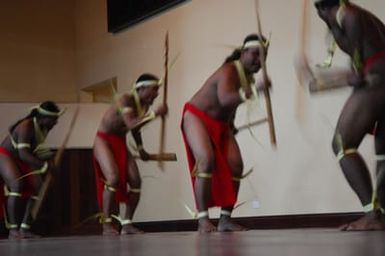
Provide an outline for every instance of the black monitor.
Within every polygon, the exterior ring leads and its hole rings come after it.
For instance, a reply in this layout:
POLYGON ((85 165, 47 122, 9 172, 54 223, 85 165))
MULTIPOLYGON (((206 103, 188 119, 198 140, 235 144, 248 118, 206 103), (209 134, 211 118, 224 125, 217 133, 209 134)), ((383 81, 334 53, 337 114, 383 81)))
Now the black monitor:
POLYGON ((151 17, 161 12, 169 9, 188 0, 107 0, 108 20, 108 32, 116 33, 126 28, 151 17))

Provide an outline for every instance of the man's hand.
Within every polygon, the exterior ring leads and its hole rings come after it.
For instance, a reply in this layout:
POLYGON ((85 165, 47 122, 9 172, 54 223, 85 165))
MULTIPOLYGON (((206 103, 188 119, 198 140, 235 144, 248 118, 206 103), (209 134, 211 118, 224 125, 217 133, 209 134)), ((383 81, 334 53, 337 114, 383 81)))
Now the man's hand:
POLYGON ((266 82, 264 81, 260 81, 256 84, 256 88, 258 92, 261 91, 265 90, 266 88, 271 89, 272 86, 270 78, 268 78, 266 82))
POLYGON ((167 104, 162 104, 164 105, 160 105, 155 111, 156 116, 160 116, 162 117, 166 116, 168 112, 168 108, 167 104))
POLYGON ((353 87, 356 88, 364 87, 366 84, 366 83, 365 79, 361 76, 357 74, 352 74, 348 76, 347 79, 348 84, 353 87))
POLYGON ((148 161, 150 158, 149 154, 143 149, 143 148, 139 150, 139 153, 141 160, 146 161, 148 161))

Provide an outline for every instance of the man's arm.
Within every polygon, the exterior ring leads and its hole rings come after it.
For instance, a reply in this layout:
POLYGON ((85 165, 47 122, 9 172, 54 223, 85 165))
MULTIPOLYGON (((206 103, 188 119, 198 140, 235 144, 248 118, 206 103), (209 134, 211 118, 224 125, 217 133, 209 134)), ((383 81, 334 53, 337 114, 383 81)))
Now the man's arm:
POLYGON ((342 28, 336 25, 331 28, 334 37, 339 47, 351 57, 352 61, 353 68, 355 71, 355 76, 349 76, 349 84, 353 86, 357 86, 362 85, 364 79, 362 67, 363 56, 363 39, 364 35, 362 25, 363 27, 362 19, 360 11, 356 10, 351 7, 347 7, 344 16, 342 20, 342 28))
POLYGON ((364 58, 364 52, 363 43, 364 41, 363 24, 361 15, 365 15, 356 10, 355 10, 347 13, 343 23, 346 28, 346 37, 350 43, 350 54, 352 61, 353 68, 355 72, 355 75, 349 77, 349 83, 353 86, 362 86, 364 83, 363 62, 364 58))
MULTIPOLYGON (((217 92, 219 101, 222 106, 236 106, 244 101, 241 96, 240 91, 237 87, 239 83, 239 79, 235 67, 228 65, 221 70, 217 84, 217 92)), ((250 88, 250 90, 244 93, 246 98, 250 97, 252 93, 250 88)))
POLYGON ((137 146, 137 148, 139 152, 139 154, 142 160, 149 160, 149 155, 145 150, 143 146, 143 143, 140 128, 135 128, 131 131, 135 142, 137 146))
POLYGON ((118 111, 121 115, 122 119, 128 130, 132 130, 133 129, 142 121, 142 117, 141 117, 136 113, 135 106, 135 102, 133 96, 129 95, 122 95, 117 102, 117 105, 118 111))
MULTIPOLYGON (((31 168, 35 169, 39 169, 43 168, 46 164, 46 162, 36 157, 32 152, 31 147, 25 147, 18 149, 18 154, 21 160, 27 163, 31 168)), ((22 122, 17 132, 17 143, 28 143, 26 144, 32 145, 33 137, 34 139, 34 127, 32 122, 22 122)))

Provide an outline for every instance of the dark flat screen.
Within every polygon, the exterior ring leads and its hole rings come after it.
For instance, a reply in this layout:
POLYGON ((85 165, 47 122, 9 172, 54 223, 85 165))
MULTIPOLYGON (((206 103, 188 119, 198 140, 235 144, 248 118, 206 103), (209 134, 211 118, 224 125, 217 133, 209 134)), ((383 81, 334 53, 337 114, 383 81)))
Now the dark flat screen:
POLYGON ((167 10, 181 3, 189 1, 190 0, 107 0, 108 20, 108 31, 114 33, 118 32, 124 29, 134 25, 159 13, 167 10))

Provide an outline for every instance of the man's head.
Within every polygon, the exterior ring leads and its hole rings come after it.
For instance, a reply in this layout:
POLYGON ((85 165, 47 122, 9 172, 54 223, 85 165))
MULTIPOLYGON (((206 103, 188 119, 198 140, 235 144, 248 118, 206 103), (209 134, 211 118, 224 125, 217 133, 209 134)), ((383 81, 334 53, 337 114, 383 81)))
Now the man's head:
POLYGON ((317 10, 317 12, 320 18, 326 22, 328 24, 330 24, 330 20, 335 18, 335 14, 333 13, 333 9, 334 11, 336 7, 337 8, 342 4, 350 2, 347 0, 315 0, 314 3, 315 6, 317 10))
POLYGON ((341 0, 315 0, 314 3, 314 4, 317 9, 322 8, 329 8, 339 5, 341 2, 341 0))
POLYGON ((64 111, 61 111, 58 106, 54 102, 50 101, 47 101, 43 102, 39 105, 33 108, 31 115, 32 116, 36 117, 41 127, 44 128, 48 130, 51 130, 57 123, 58 118, 62 115, 64 111))
POLYGON ((260 52, 262 45, 266 50, 266 55, 267 53, 268 46, 269 42, 268 42, 265 37, 260 38, 259 36, 255 34, 251 34, 246 37, 243 43, 241 53, 240 59, 245 69, 252 73, 254 73, 258 72, 261 66, 260 57, 260 52))
POLYGON ((161 80, 157 77, 154 75, 147 73, 140 75, 135 84, 135 89, 137 92, 141 100, 141 102, 147 105, 151 105, 155 99, 158 95, 159 86, 161 85, 161 80))

